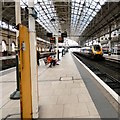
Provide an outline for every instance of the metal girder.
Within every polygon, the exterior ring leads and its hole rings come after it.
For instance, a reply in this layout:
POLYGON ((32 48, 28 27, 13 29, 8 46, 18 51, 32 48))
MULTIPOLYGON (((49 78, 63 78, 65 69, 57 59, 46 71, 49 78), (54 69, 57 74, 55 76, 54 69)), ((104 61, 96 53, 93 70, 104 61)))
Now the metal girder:
POLYGON ((2 21, 9 23, 14 23, 15 19, 15 2, 6 2, 2 3, 2 10, 0 14, 2 17, 2 21))
POLYGON ((56 13, 59 19, 59 22, 61 26, 61 32, 67 31, 68 35, 70 35, 70 28, 71 16, 70 12, 71 14, 71 8, 70 10, 71 4, 71 2, 66 2, 68 1, 64 2, 62 2, 56 1, 58 2, 54 2, 54 6, 56 11, 56 13))
MULTIPOLYGON (((81 1, 77 2, 74 0, 48 0, 47 2, 43 0, 39 2, 39 0, 36 1, 38 1, 35 5, 35 9, 38 13, 38 18, 36 22, 36 32, 39 37, 44 36, 40 34, 42 33, 46 34, 48 31, 51 32, 58 31, 60 28, 61 32, 67 31, 69 37, 70 36, 80 36, 80 35, 85 37, 86 36, 93 36, 98 32, 104 27, 108 25, 108 23, 110 23, 116 19, 119 15, 118 16, 120 10, 119 9, 119 2, 106 3, 106 5, 103 5, 100 11, 99 10, 101 5, 99 1, 93 0, 90 2, 86 0, 81 1), (51 22, 52 18, 56 19, 55 20, 55 22, 51 22), (96 16, 95 13, 98 12, 98 13, 96 16), (92 17, 94 19, 91 21, 92 17), (109 8, 109 9, 106 8, 110 7, 109 8)), ((15 12, 14 3, 4 2, 2 10, 2 21, 7 22, 9 19, 9 23, 16 25, 15 24, 15 17, 14 10, 15 12), (9 11, 9 15, 8 13, 9 11)), ((26 8, 21 8, 22 22, 24 25, 28 26, 28 15, 26 10, 24 9, 26 8)))
MULTIPOLYGON (((5 1, 2 5, 2 12, 1 10, 0 14, 2 17, 2 21, 6 23, 14 26, 15 28, 15 2, 9 2, 5 1)), ((28 28, 28 14, 25 8, 21 8, 21 14, 22 24, 27 26, 28 28)), ((43 36, 40 34, 44 32, 44 34, 47 34, 47 31, 43 28, 45 27, 42 27, 36 20, 36 31, 37 31, 40 33, 37 33, 38 36, 42 38, 43 36), (40 30, 43 32, 40 32, 38 31, 40 30)))
POLYGON ((85 30, 81 36, 94 36, 95 34, 106 26, 110 25, 114 20, 120 17, 120 2, 116 2, 112 3, 106 3, 102 8, 100 11, 91 22, 85 30))

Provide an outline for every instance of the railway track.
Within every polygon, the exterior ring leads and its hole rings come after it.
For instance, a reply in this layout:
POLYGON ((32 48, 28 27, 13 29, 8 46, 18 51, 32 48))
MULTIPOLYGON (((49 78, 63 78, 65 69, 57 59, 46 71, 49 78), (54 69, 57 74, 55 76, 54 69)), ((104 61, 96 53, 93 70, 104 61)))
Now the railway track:
POLYGON ((98 61, 92 60, 80 55, 80 54, 76 52, 72 53, 79 59, 90 69, 100 78, 111 88, 120 96, 120 73, 119 75, 120 68, 120 64, 110 61, 102 60, 103 61, 98 61))

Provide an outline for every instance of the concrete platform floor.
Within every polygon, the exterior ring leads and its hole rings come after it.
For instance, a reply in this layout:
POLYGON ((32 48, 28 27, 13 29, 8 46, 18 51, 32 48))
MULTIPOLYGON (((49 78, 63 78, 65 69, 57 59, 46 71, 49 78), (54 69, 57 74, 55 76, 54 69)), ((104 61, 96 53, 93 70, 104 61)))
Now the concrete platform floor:
POLYGON ((42 71, 40 70, 42 66, 43 68, 45 67, 41 65, 41 67, 39 67, 39 73, 38 72, 39 78, 38 77, 39 85, 39 102, 40 110, 39 114, 40 118, 99 118, 99 115, 95 106, 84 83, 78 71, 71 55, 72 54, 67 53, 62 59, 60 62, 60 65, 56 65, 55 67, 45 69, 42 71))
MULTIPOLYGON (((50 68, 44 64, 43 60, 40 60, 40 65, 38 68, 38 79, 39 99, 39 118, 92 118, 100 118, 99 112, 98 111, 84 82, 73 60, 73 58, 70 53, 66 53, 60 61, 59 60, 60 65, 56 65, 55 67, 50 68)), ((11 70, 11 72, 9 72, 0 77, 1 78, 0 83, 1 88, 0 91, 2 93, 0 97, 0 106, 1 118, 7 118, 5 117, 12 118, 20 118, 20 100, 10 100, 9 98, 10 94, 14 92, 16 89, 16 75, 15 71, 11 70)))

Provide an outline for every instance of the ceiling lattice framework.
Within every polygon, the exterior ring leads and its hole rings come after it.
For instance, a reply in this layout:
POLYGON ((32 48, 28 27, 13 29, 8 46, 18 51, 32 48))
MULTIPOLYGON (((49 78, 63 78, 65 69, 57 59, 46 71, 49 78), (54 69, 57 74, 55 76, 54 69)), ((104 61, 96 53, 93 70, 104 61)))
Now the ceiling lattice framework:
POLYGON ((101 8, 101 7, 105 2, 105 0, 63 0, 37 0, 36 4, 35 2, 35 7, 39 14, 39 18, 38 22, 44 26, 47 30, 54 33, 55 35, 57 32, 57 31, 61 30, 61 32, 67 31, 69 37, 70 36, 80 36, 81 32, 82 33, 93 18, 101 8), (53 19, 54 17, 54 21, 50 21, 53 19))
MULTIPOLYGON (((78 37, 85 34, 82 33, 87 33, 84 31, 87 31, 92 32, 88 30, 88 26, 91 26, 91 21, 93 21, 93 18, 96 19, 96 14, 100 12, 101 7, 104 6, 105 2, 105 0, 35 0, 34 3, 34 8, 37 12, 36 27, 36 31, 38 37, 42 37, 44 39, 48 39, 44 37, 47 32, 51 32, 54 34, 58 34, 59 29, 62 32, 67 31, 68 35, 69 36, 78 37)), ((2 21, 10 24, 14 26, 15 26, 15 2, 12 0, 10 1, 12 2, 2 2, 2 12, 0 12, 0 13, 2 16, 2 21)), ((26 0, 21 0, 21 12, 22 24, 25 24, 27 27, 28 25, 28 1, 26 0)))

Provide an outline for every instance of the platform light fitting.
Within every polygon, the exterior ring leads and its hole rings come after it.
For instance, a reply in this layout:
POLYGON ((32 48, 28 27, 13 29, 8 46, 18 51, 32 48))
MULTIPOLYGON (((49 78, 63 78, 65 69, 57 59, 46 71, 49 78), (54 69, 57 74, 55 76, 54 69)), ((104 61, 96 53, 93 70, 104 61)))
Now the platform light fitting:
POLYGON ((54 22, 55 22, 55 19, 53 18, 49 21, 54 22))
POLYGON ((32 14, 29 14, 36 19, 38 18, 37 15, 37 13, 35 9, 33 7, 32 10, 32 14))

